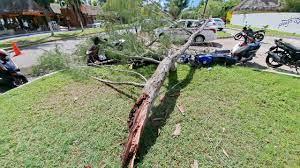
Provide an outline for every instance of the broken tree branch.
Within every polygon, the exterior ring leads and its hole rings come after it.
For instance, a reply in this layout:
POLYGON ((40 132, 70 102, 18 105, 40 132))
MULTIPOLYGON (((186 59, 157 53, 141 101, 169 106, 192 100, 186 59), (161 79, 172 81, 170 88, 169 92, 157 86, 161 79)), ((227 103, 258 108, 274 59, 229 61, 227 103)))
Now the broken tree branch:
POLYGON ((157 64, 161 63, 160 62, 160 61, 154 59, 149 57, 145 57, 145 55, 149 54, 149 52, 144 52, 146 53, 141 54, 141 56, 131 56, 115 51, 113 52, 124 57, 128 59, 132 59, 143 60, 157 64))
POLYGON ((130 164, 130 167, 133 168, 134 164, 135 157, 138 151, 139 146, 141 137, 148 118, 149 112, 167 76, 170 70, 171 70, 175 67, 175 63, 179 56, 185 52, 189 47, 192 43, 194 39, 204 28, 208 22, 207 19, 204 24, 195 32, 190 36, 187 42, 181 48, 181 49, 175 52, 169 51, 168 56, 163 59, 158 66, 155 72, 145 85, 143 92, 141 96, 135 104, 132 109, 129 115, 129 119, 128 123, 129 129, 129 133, 128 138, 122 158, 122 167, 127 167, 128 164, 130 164))
POLYGON ((148 47, 149 47, 153 45, 158 39, 159 38, 155 38, 155 39, 145 46, 148 47))
POLYGON ((112 81, 99 78, 91 76, 91 78, 92 78, 98 81, 108 84, 113 84, 126 85, 130 85, 138 87, 143 87, 146 85, 144 84, 133 82, 126 82, 128 81, 122 82, 112 81))

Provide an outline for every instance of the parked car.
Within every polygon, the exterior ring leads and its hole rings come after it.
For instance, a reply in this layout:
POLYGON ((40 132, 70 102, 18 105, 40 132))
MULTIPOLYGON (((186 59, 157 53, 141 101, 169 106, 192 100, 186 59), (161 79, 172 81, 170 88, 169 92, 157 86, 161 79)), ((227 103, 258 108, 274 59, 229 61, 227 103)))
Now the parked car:
POLYGON ((217 29, 220 31, 222 31, 225 27, 225 22, 220 18, 212 18, 212 19, 216 24, 217 29))
MULTIPOLYGON (((176 21, 176 23, 175 24, 171 24, 170 26, 162 28, 158 28, 154 30, 155 34, 157 37, 161 37, 163 35, 168 34, 166 35, 171 35, 172 38, 180 38, 187 40, 190 36, 193 33, 198 30, 200 26, 204 23, 204 20, 200 20, 186 19, 187 20, 182 20, 176 21)), ((195 37, 194 42, 196 43, 200 43, 214 40, 216 39, 216 35, 215 34, 217 30, 216 31, 216 26, 212 25, 213 24, 208 24, 201 33, 200 33, 195 37)))

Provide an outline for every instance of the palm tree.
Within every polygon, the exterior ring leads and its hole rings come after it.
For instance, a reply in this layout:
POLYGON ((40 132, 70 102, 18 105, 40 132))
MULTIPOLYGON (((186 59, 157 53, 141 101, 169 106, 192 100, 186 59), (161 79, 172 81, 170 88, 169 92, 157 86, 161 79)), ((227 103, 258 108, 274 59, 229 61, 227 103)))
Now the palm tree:
POLYGON ((45 16, 47 23, 51 32, 51 36, 54 36, 54 31, 51 23, 50 22, 49 14, 48 11, 50 8, 50 3, 52 3, 55 1, 53 0, 35 0, 35 2, 39 4, 39 5, 43 7, 43 12, 45 16))

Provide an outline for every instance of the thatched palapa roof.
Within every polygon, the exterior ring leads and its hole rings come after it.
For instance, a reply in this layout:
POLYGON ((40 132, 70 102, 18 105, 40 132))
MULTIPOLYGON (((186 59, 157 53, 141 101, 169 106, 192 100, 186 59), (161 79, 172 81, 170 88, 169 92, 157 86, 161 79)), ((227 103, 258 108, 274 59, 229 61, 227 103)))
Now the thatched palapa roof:
POLYGON ((283 3, 282 5, 281 0, 243 0, 240 4, 233 9, 233 11, 277 11, 282 9, 283 7, 283 3))
POLYGON ((21 13, 26 12, 41 12, 43 11, 41 7, 35 2, 32 0, 0 0, 0 15, 3 14, 21 13))

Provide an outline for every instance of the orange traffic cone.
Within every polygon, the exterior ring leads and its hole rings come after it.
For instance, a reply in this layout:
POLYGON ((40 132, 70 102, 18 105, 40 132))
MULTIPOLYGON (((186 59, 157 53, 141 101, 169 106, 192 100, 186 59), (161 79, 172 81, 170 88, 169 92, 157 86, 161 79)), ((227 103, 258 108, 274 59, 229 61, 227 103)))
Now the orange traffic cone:
POLYGON ((21 55, 21 51, 18 47, 15 41, 14 43, 13 41, 12 46, 14 53, 15 51, 15 56, 17 56, 21 55))

